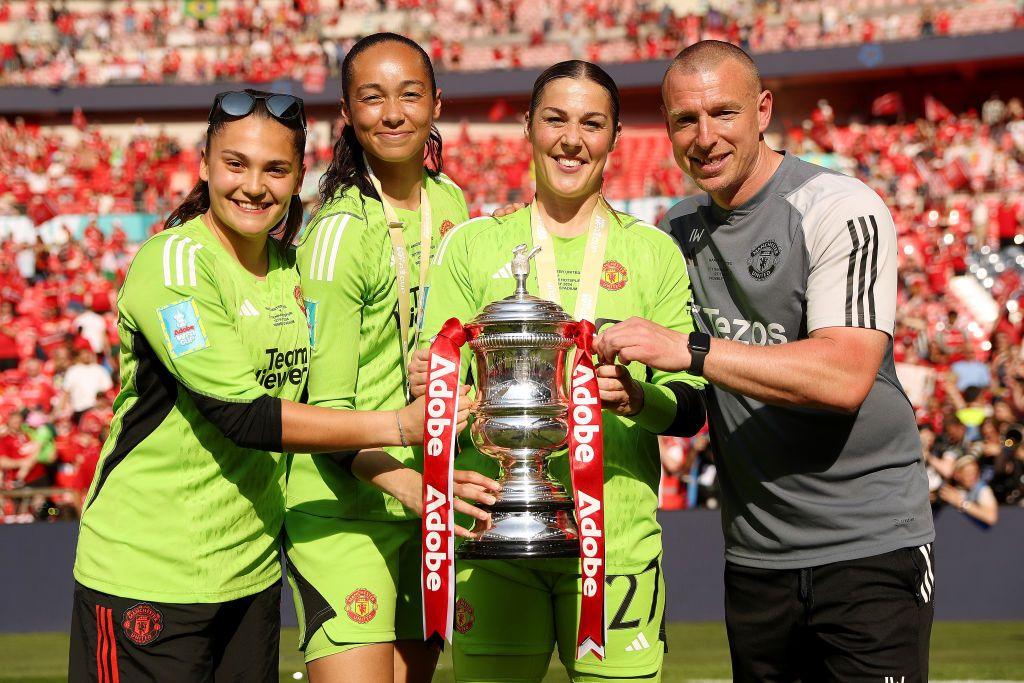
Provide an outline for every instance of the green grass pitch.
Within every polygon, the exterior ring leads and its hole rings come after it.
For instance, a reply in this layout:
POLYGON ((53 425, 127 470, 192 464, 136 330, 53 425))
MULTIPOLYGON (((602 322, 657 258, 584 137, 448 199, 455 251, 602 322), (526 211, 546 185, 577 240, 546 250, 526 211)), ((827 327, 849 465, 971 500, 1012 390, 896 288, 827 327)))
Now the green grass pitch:
MULTIPOLYGON (((934 625, 931 655, 931 680, 1024 681, 1024 621, 1018 622, 939 622, 934 625)), ((668 627, 670 648, 663 677, 665 683, 705 680, 728 680, 731 674, 724 626, 719 623, 675 623, 668 627)), ((65 680, 68 645, 68 635, 59 633, 0 635, 0 683, 57 683, 65 680)), ((305 679, 301 657, 293 648, 296 636, 294 628, 282 632, 281 682, 305 679), (304 675, 297 679, 293 676, 298 672, 304 675)), ((433 681, 448 683, 453 681, 450 658, 444 655, 433 681)), ((554 660, 544 683, 562 682, 567 679, 558 662, 554 660)))

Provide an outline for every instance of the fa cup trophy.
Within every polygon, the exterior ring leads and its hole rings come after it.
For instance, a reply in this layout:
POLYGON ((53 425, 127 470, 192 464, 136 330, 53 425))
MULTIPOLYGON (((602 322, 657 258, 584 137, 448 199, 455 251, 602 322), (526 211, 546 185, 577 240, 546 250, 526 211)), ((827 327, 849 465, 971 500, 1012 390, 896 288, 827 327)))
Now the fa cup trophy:
POLYGON ((574 321, 558 304, 528 294, 526 287, 531 258, 538 252, 521 245, 515 248, 512 270, 518 285, 513 295, 490 304, 467 326, 455 318, 448 319, 430 346, 426 394, 421 565, 425 637, 452 637, 455 584, 455 556, 466 559, 579 558, 582 585, 576 659, 592 652, 603 658, 605 638, 605 565, 602 416, 598 384, 592 358, 593 325, 589 320, 574 321), (454 550, 452 487, 460 348, 466 342, 474 352, 477 398, 471 435, 481 451, 499 461, 501 490, 495 503, 488 508, 493 526, 454 550), (547 471, 548 455, 568 444, 573 490, 571 497, 547 471), (567 350, 575 348, 570 370, 571 390, 566 390, 567 350))
POLYGON ((479 450, 499 461, 502 490, 494 504, 486 508, 491 512, 493 526, 476 539, 463 542, 456 556, 468 559, 497 559, 579 557, 579 533, 573 513, 573 499, 547 471, 547 457, 567 444, 569 399, 565 389, 566 353, 573 346, 574 321, 558 304, 530 295, 526 288, 531 259, 540 248, 527 252, 527 245, 519 245, 514 252, 511 268, 517 284, 513 295, 490 304, 465 327, 467 342, 474 353, 477 401, 471 433, 479 450))

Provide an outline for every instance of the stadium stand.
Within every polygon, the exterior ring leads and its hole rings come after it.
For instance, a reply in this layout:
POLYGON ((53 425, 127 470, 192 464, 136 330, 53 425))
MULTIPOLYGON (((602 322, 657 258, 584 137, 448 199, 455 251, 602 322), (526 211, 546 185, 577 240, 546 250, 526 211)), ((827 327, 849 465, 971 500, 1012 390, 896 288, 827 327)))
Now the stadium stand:
MULTIPOLYGON (((660 59, 703 37, 727 38, 758 53, 1005 31, 1024 25, 1024 4, 1005 0, 800 0, 793 2, 716 2, 702 15, 695 0, 650 3, 606 0, 500 0, 387 0, 219 2, 219 13, 203 18, 202 3, 136 0, 44 2, 0 0, 0 86, 33 86, 271 81, 283 76, 298 78, 310 92, 334 75, 348 46, 359 35, 386 27, 419 38, 441 68, 454 71, 539 67, 573 56, 609 63, 660 59)), ((863 179, 888 201, 900 236, 900 301, 894 349, 901 378, 916 408, 937 505, 945 484, 975 491, 987 486, 999 503, 1020 505, 1024 497, 1024 358, 1020 355, 1024 288, 1024 111, 1020 98, 991 99, 949 109, 929 95, 921 118, 904 118, 903 107, 864 103, 840 122, 824 100, 773 132, 772 144, 863 179)), ((89 482, 109 420, 118 375, 115 294, 133 253, 195 181, 203 126, 195 119, 176 121, 152 112, 99 122, 77 110, 69 120, 0 119, 0 443, 0 520, 11 522, 73 515, 89 482)), ((471 122, 445 124, 445 171, 464 188, 473 215, 532 196, 531 162, 518 124, 485 124, 477 114, 471 122)), ((674 165, 665 131, 650 122, 626 128, 607 169, 605 192, 610 201, 653 222, 677 198, 696 190, 674 165)), ((706 435, 663 442, 663 503, 666 508, 716 506, 715 473, 706 435)), ((316 182, 329 160, 337 122, 313 116, 307 150, 306 205, 316 200, 316 182)))
POLYGON ((338 71, 344 54, 358 36, 384 29, 405 33, 428 47, 437 68, 455 71, 542 67, 573 56, 603 63, 642 61, 670 57, 682 46, 707 38, 728 40, 757 53, 906 40, 924 36, 950 36, 1005 31, 1024 25, 1024 10, 1012 0, 798 0, 794 2, 716 2, 704 13, 705 3, 689 0, 651 3, 634 0, 501 0, 493 3, 476 0, 353 0, 338 2, 315 0, 197 3, 156 0, 84 0, 68 3, 16 2, 0 1, 0 85, 98 85, 120 83, 192 83, 238 80, 260 83, 286 77, 297 78, 313 92, 338 71))

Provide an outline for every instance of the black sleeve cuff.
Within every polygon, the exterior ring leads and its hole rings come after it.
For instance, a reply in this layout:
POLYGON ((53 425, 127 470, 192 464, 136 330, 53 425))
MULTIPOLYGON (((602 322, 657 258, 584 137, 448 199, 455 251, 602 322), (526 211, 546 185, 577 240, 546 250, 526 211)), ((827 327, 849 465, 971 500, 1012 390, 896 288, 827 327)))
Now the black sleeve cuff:
POLYGON ((237 402, 225 401, 197 392, 185 387, 202 416, 217 427, 227 438, 240 447, 275 452, 282 452, 282 410, 281 399, 268 395, 264 395, 250 402, 237 402))
POLYGON ((676 396, 676 413, 670 424, 660 433, 667 436, 689 437, 697 433, 703 426, 706 421, 706 409, 703 398, 703 392, 684 382, 670 382, 664 385, 676 396))

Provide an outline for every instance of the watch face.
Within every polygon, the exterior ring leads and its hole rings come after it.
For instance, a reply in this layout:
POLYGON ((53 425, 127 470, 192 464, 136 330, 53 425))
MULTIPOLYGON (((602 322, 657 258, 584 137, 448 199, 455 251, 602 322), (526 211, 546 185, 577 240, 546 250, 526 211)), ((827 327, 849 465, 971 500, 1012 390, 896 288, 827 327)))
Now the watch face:
POLYGON ((695 350, 701 352, 708 352, 710 347, 710 335, 703 333, 692 333, 688 340, 688 345, 691 350, 695 350))

